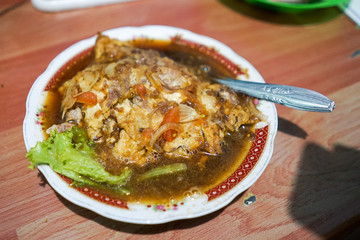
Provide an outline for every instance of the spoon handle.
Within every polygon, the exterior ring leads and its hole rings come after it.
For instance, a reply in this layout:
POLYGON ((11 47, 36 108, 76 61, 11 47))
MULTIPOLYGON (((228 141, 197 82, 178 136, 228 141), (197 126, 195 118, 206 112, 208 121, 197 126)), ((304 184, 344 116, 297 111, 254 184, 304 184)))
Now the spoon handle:
POLYGON ((331 100, 325 96, 317 92, 307 89, 297 87, 282 85, 263 83, 259 83, 244 81, 228 78, 222 78, 214 77, 215 81, 221 84, 226 85, 232 88, 236 91, 244 93, 251 96, 280 104, 289 107, 297 109, 306 111, 321 112, 332 112, 335 106, 335 102, 331 100))

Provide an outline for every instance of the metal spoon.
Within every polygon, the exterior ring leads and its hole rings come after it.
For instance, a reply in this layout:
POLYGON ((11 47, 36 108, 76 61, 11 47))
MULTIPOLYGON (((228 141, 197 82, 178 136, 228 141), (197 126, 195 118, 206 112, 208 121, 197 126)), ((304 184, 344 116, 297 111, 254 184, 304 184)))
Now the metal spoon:
POLYGON ((221 84, 226 85, 230 87, 236 91, 244 93, 250 96, 280 104, 292 108, 306 111, 319 112, 332 112, 335 106, 335 102, 331 100, 325 96, 317 92, 307 89, 297 87, 282 85, 263 83, 258 83, 233 79, 227 77, 217 76, 211 73, 209 74, 214 81, 221 84))

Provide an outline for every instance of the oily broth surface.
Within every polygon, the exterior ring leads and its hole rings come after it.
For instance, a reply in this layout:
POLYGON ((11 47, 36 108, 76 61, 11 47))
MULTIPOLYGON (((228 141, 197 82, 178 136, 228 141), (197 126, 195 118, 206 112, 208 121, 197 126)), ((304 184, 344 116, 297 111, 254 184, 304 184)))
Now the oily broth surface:
MULTIPOLYGON (((204 192, 216 186, 226 179, 229 175, 235 171, 245 158, 251 146, 252 137, 254 132, 254 126, 243 126, 238 133, 228 133, 225 139, 227 143, 223 147, 223 153, 219 156, 213 156, 202 154, 195 154, 188 158, 170 158, 160 155, 157 162, 151 163, 141 167, 134 164, 124 164, 120 167, 118 163, 113 157, 110 149, 103 145, 99 144, 95 147, 96 151, 101 154, 106 170, 114 174, 124 167, 130 167, 133 171, 131 179, 126 187, 131 190, 131 195, 125 195, 109 190, 106 186, 96 190, 109 196, 121 199, 125 201, 152 202, 159 203, 174 200, 181 200, 186 194, 196 191, 204 192), (167 175, 142 181, 137 180, 138 176, 147 171, 153 168, 169 164, 177 163, 183 162, 187 164, 187 171, 171 175, 167 175)), ((200 69, 201 65, 209 65, 213 70, 227 76, 232 77, 234 75, 223 66, 212 59, 183 45, 178 45, 168 41, 159 41, 155 40, 139 41, 135 41, 131 42, 136 46, 143 48, 152 48, 161 52, 162 55, 169 57, 182 64, 200 69)), ((92 63, 94 55, 90 54, 78 61, 76 61, 59 74, 58 79, 48 92, 47 98, 44 105, 44 117, 43 125, 44 135, 46 129, 54 124, 58 124, 62 122, 60 109, 61 103, 61 96, 57 91, 58 87, 62 85, 65 81, 72 78, 76 73, 92 63)), ((240 101, 244 101, 246 97, 239 95, 240 101)))

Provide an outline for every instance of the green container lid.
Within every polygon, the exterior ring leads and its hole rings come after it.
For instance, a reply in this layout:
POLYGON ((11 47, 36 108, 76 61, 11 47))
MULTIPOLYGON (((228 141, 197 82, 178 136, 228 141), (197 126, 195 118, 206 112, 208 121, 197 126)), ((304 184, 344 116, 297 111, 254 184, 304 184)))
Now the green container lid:
POLYGON ((293 12, 293 13, 306 11, 318 9, 331 7, 338 6, 342 6, 342 7, 350 2, 350 0, 313 0, 306 3, 300 3, 280 2, 272 0, 246 0, 246 2, 262 7, 272 10, 283 12, 293 12))

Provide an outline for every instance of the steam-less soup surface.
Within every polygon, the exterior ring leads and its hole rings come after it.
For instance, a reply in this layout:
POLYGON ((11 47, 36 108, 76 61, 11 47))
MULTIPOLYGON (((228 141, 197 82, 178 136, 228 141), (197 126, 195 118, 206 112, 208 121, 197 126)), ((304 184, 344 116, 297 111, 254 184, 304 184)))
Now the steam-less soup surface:
POLYGON ((125 168, 129 173, 126 180, 117 188, 106 183, 99 183, 94 187, 99 191, 111 196, 127 201, 154 202, 166 202, 178 199, 195 192, 205 192, 223 181, 239 166, 249 150, 253 136, 254 126, 260 120, 253 104, 253 99, 247 96, 237 94, 226 86, 212 83, 204 70, 204 66, 225 75, 232 77, 233 73, 229 71, 223 63, 213 59, 211 55, 205 54, 198 48, 191 47, 175 38, 170 41, 161 41, 140 39, 126 42, 119 41, 100 34, 97 40, 92 54, 77 62, 62 73, 49 92, 45 107, 44 128, 48 137, 52 131, 63 132, 75 127, 84 129, 96 154, 93 160, 100 163, 106 171, 115 176, 123 174, 125 168))

